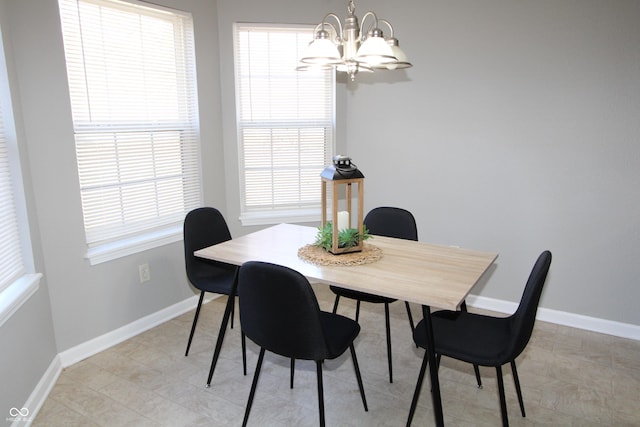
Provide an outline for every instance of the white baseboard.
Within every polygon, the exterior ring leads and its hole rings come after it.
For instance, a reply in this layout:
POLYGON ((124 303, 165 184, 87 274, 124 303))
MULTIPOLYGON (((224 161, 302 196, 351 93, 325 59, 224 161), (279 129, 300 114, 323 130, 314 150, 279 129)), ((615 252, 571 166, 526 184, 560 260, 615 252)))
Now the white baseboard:
MULTIPOLYGON (((537 314, 537 319, 543 321, 576 328, 640 341, 640 326, 597 318, 545 308, 539 308, 537 314)), ((509 314, 514 313, 519 304, 480 296, 469 295, 467 299, 467 304, 473 307, 509 314)))
MULTIPOLYGON (((100 352, 169 320, 182 314, 196 307, 199 296, 193 296, 173 305, 144 317, 122 327, 86 342, 62 352, 59 355, 61 362, 63 368, 70 366, 84 359, 100 352)), ((205 298, 205 303, 218 296, 214 296, 211 298, 205 298)))
POLYGON ((26 419, 21 417, 13 421, 12 427, 23 426, 30 426, 38 413, 56 382, 62 370, 62 367, 59 356, 55 356, 51 363, 32 392, 27 401, 22 408, 26 408, 30 411, 26 419))

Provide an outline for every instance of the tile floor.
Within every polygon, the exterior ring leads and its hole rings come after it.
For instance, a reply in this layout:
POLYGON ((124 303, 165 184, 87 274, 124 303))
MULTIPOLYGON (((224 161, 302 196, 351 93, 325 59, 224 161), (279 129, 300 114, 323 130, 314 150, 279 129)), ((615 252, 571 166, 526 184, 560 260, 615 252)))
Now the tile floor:
MULTIPOLYGON (((194 311, 189 312, 63 370, 51 393, 33 422, 33 426, 241 426, 259 348, 248 341, 248 376, 242 374, 239 323, 227 333, 211 388, 204 388, 226 296, 206 304, 203 309, 190 354, 183 356, 194 311)), ((603 335, 537 321, 529 346, 517 361, 527 417, 520 416, 510 369, 505 367, 505 384, 510 425, 599 426, 640 426, 640 342, 603 335)), ((370 412, 364 412, 349 353, 324 365, 325 407, 327 426, 401 426, 405 424, 423 352, 413 345, 404 304, 397 302, 391 305, 394 383, 388 383, 383 306, 362 304, 360 323, 363 329, 355 342, 370 412)), ((289 389, 289 361, 267 352, 249 422, 249 426, 314 426, 318 424, 315 366, 313 362, 297 361, 294 390, 289 389)), ((444 358, 440 372, 445 424, 455 426, 497 426, 501 424, 494 368, 481 368, 485 388, 476 389, 472 366, 444 358)), ((412 425, 434 425, 427 379, 412 425)), ((323 285, 314 285, 321 307, 328 311, 332 308, 333 294, 323 285)), ((353 317, 356 304, 342 299, 339 312, 353 317)), ((420 307, 413 306, 414 317, 419 317, 420 307)))

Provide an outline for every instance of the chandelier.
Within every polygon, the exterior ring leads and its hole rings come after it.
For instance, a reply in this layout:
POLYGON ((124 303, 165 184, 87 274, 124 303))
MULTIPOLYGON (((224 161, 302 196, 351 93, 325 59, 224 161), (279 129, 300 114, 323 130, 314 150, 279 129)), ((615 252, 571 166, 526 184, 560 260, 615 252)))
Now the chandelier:
POLYGON ((349 12, 343 24, 335 13, 328 13, 314 29, 314 38, 309 44, 301 59, 298 70, 321 69, 328 69, 334 67, 339 71, 348 73, 352 82, 358 72, 372 72, 378 69, 394 70, 407 68, 412 66, 404 52, 400 49, 398 41, 394 36, 393 28, 389 22, 383 19, 379 19, 375 13, 370 11, 365 14, 362 20, 362 26, 359 25, 357 16, 354 15, 355 7, 353 0, 349 0, 347 11, 349 12), (385 24, 390 29, 390 36, 385 39, 379 24, 385 24), (328 19, 334 18, 337 24, 337 28, 328 19), (365 27, 368 17, 371 22, 365 27))

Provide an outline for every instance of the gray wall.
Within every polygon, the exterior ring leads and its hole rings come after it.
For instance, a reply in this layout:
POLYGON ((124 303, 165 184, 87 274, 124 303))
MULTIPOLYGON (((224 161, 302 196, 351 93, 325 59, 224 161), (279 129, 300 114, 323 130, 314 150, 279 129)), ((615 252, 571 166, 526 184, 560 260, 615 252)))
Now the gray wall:
MULTIPOLYGON (((0 423, 4 422, 12 407, 21 408, 58 352, 56 346, 53 330, 51 308, 46 278, 43 278, 35 294, 0 327, 0 381, 3 385, 0 389, 0 423)), ((14 112, 17 138, 22 141, 24 134, 18 85, 9 25, 10 17, 4 0, 0 0, 0 22, 4 51, 14 112)), ((26 202, 29 215, 28 221, 31 229, 35 269, 40 272, 44 270, 44 265, 40 242, 40 237, 32 188, 28 151, 23 143, 19 147, 24 185, 26 189, 26 202)))
POLYGON ((486 286, 472 290, 484 296, 517 302, 528 270, 541 250, 550 249, 554 256, 552 271, 541 304, 547 308, 639 325, 640 269, 640 2, 633 0, 556 0, 552 1, 470 0, 414 2, 415 7, 394 9, 377 0, 367 3, 394 21, 401 44, 415 62, 403 81, 390 74, 382 81, 369 77, 349 96, 347 108, 349 152, 366 173, 368 206, 391 203, 409 207, 417 216, 422 239, 499 252, 497 267, 486 286))
MULTIPOLYGON (((640 316, 634 305, 640 298, 640 196, 640 3, 635 0, 479 0, 441 0, 393 2, 356 1, 358 16, 371 9, 390 21, 415 68, 400 72, 359 76, 354 85, 341 78, 338 90, 338 151, 351 155, 366 175, 365 206, 398 205, 414 211, 422 240, 500 252, 497 267, 475 293, 502 300, 516 301, 535 256, 543 249, 552 249, 555 258, 542 306, 640 326, 640 316)), ((0 415, 25 401, 55 354, 64 351, 194 295, 185 282, 181 242, 95 266, 83 259, 85 248, 61 35, 56 0, 0 0, 0 18, 12 55, 10 66, 21 139, 37 268, 45 274, 39 292, 0 329, 0 376, 16 386, 0 390, 0 415), (151 266, 152 281, 138 284, 137 265, 146 262, 151 266)), ((195 14, 205 204, 221 207, 235 236, 251 231, 238 223, 239 212, 231 24, 235 21, 296 22, 317 23, 327 11, 346 15, 346 0, 270 0, 154 0, 195 14)))
MULTIPOLYGON (((354 84, 339 80, 338 151, 351 156, 365 174, 365 209, 381 205, 408 207, 416 216, 421 240, 498 252, 500 256, 492 275, 472 292, 485 297, 518 302, 527 275, 537 255, 546 248, 555 254, 543 307, 640 326, 640 315, 634 306, 640 297, 640 58, 640 2, 633 0, 557 0, 551 1, 475 0, 356 1, 356 14, 361 18, 368 9, 389 20, 414 67, 405 71, 360 74, 354 84)), ((234 105, 231 25, 233 21, 319 22, 327 11, 346 16, 346 1, 287 1, 218 0, 221 64, 222 104, 234 105)), ((225 153, 227 157, 227 209, 232 220, 239 215, 234 108, 223 109, 225 153)), ((244 232, 235 221, 233 232, 244 232)))

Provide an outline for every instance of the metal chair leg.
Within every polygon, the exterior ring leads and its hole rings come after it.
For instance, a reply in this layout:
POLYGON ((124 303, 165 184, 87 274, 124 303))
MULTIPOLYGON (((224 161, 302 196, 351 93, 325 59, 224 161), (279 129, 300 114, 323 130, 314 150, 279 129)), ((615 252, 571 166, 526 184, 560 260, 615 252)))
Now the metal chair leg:
POLYGON ((324 402, 323 392, 322 369, 322 361, 316 361, 317 378, 318 396, 319 411, 320 425, 322 427, 326 426, 325 425, 324 402))
POLYGON ((334 301, 334 304, 332 312, 335 314, 337 312, 338 304, 340 299, 340 295, 336 295, 336 297, 334 301))
POLYGON ((200 311, 204 296, 205 292, 206 291, 201 291, 201 292, 196 310, 193 321, 192 326, 189 337, 187 347, 185 352, 185 356, 188 356, 193 337, 196 327, 200 311))
MULTIPOLYGON (((478 388, 481 389, 483 388, 480 374, 479 367, 477 364, 473 364, 474 371, 476 378, 478 388)), ((467 312, 467 308, 466 301, 463 301, 460 306, 461 311, 466 312, 467 312)))
POLYGON ((482 383, 479 369, 478 365, 474 364, 473 367, 477 382, 477 387, 480 389, 484 388, 483 387, 482 383))
POLYGON ((365 411, 368 411, 368 406, 366 400, 362 379, 353 343, 350 346, 350 350, 353 362, 357 380, 360 392, 364 407, 365 411))
POLYGON ((261 347, 252 384, 246 408, 242 425, 244 427, 248 424, 247 423, 254 397, 259 376, 261 368, 265 353, 265 349, 261 347))
POLYGON ((405 305, 409 321, 412 333, 414 333, 413 332, 415 328, 414 322, 410 306, 408 302, 406 301, 405 300, 405 305))
POLYGON ((393 376, 392 357, 391 334, 390 327, 390 323, 389 304, 385 303, 384 305, 385 313, 386 337, 387 341, 388 367, 389 371, 389 382, 393 384, 393 376))
POLYGON ((499 396, 500 400, 501 416, 503 424, 503 427, 508 427, 509 424, 506 403, 503 378, 501 365, 496 367, 499 396))
POLYGON ((293 358, 291 358, 290 363, 290 388, 293 389, 294 387, 294 381, 295 363, 295 359, 293 358))
POLYGON ((355 321, 358 322, 359 318, 360 309, 360 305, 361 301, 359 300, 357 300, 356 303, 356 312, 355 321))
POLYGON ((411 425, 415 412, 417 404, 420 394, 429 359, 427 353, 425 352, 420 370, 413 397, 408 418, 406 425, 408 427, 411 425))
POLYGON ((514 381, 518 399, 521 411, 522 417, 526 417, 522 393, 516 367, 515 360, 511 361, 511 365, 514 381))
POLYGON ((245 332, 241 332, 241 343, 242 351, 243 369, 243 373, 246 377, 247 373, 247 368, 246 347, 246 337, 244 333, 245 332))

